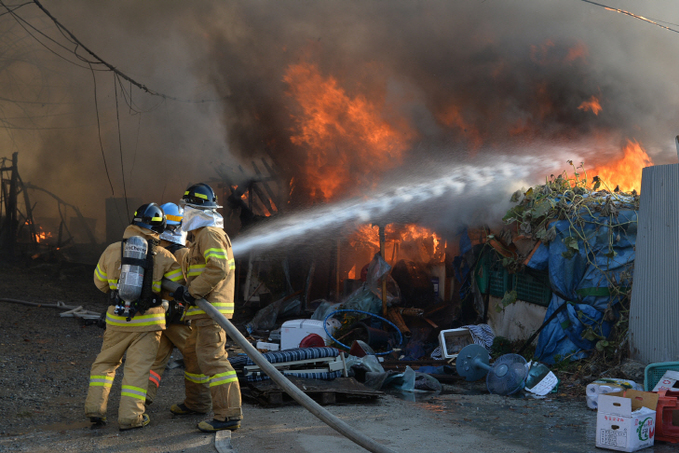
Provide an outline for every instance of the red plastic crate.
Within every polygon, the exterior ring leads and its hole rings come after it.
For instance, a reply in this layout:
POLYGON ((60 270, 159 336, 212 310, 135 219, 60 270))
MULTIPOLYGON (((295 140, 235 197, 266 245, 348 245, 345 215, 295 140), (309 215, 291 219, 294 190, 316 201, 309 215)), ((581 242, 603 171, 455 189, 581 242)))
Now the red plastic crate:
POLYGON ((679 442, 679 400, 677 397, 679 393, 675 392, 668 392, 664 390, 659 392, 658 404, 656 408, 656 427, 655 440, 673 443, 679 442))

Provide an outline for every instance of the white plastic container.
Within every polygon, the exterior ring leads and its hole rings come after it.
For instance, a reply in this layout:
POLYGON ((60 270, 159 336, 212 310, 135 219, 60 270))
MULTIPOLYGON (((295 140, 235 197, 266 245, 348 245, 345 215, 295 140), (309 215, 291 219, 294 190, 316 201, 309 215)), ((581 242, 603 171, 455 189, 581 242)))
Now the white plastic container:
POLYGON ((439 335, 439 343, 442 357, 447 358, 456 358, 460 350, 466 346, 473 343, 473 340, 469 331, 467 328, 458 328, 456 329, 442 330, 439 335))
POLYGON ((599 395, 623 391, 629 389, 642 391, 643 387, 632 380, 608 378, 595 381, 587 385, 586 390, 586 394, 587 406, 591 409, 598 409, 598 399, 599 395))
POLYGON ((280 347, 280 345, 276 343, 272 343, 260 341, 259 340, 256 344, 256 348, 260 351, 278 351, 280 347))
MULTIPOLYGON (((310 334, 317 334, 323 338, 326 345, 329 343, 329 338, 323 327, 323 321, 319 320, 305 319, 300 319, 296 320, 290 320, 283 323, 281 327, 281 350, 291 349, 299 347, 301 341, 310 334)), ((328 319, 328 329, 331 333, 334 331, 334 327, 328 319)))

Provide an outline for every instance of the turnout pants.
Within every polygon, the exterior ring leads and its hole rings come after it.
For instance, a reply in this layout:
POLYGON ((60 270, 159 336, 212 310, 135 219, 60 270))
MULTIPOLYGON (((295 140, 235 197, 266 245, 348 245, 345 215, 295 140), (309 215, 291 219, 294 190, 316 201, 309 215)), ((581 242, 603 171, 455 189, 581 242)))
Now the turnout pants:
POLYGON ((186 342, 183 354, 185 366, 185 384, 186 398, 184 402, 185 406, 192 410, 205 413, 209 412, 211 401, 215 420, 221 421, 242 419, 241 400, 240 389, 236 373, 228 360, 228 356, 225 350, 226 332, 216 323, 210 319, 192 320, 192 331, 186 342))
POLYGON ((146 404, 151 404, 154 400, 164 372, 175 346, 184 356, 185 343, 191 332, 191 328, 184 324, 166 324, 166 329, 162 333, 155 361, 151 367, 148 388, 146 396, 146 404))
POLYGON ((101 351, 95 360, 91 368, 90 383, 85 405, 85 416, 90 417, 106 417, 108 399, 117 368, 121 365, 123 355, 127 352, 118 416, 118 422, 120 426, 127 427, 141 426, 150 368, 156 357, 161 331, 133 332, 122 332, 113 330, 109 326, 105 332, 101 351))

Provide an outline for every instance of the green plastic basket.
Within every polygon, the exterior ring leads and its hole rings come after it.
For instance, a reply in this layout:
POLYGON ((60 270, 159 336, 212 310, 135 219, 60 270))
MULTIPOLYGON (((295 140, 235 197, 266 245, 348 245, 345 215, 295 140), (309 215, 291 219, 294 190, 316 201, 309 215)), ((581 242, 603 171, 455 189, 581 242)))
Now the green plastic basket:
POLYGON ((679 362, 661 362, 649 364, 645 369, 644 384, 644 391, 652 391, 655 386, 662 378, 666 371, 670 370, 675 371, 679 371, 679 362))

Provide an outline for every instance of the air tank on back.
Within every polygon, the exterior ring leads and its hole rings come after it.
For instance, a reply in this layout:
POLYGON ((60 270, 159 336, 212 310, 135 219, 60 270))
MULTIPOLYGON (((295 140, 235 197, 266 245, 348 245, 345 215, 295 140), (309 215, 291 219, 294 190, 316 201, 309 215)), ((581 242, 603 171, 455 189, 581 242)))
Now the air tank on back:
POLYGON ((129 307, 130 303, 137 301, 141 297, 144 274, 144 269, 140 264, 146 260, 148 245, 147 241, 143 238, 139 236, 132 236, 124 242, 122 254, 121 272, 118 285, 119 298, 125 302, 125 308, 129 307), (130 260, 142 260, 136 262, 130 260))

